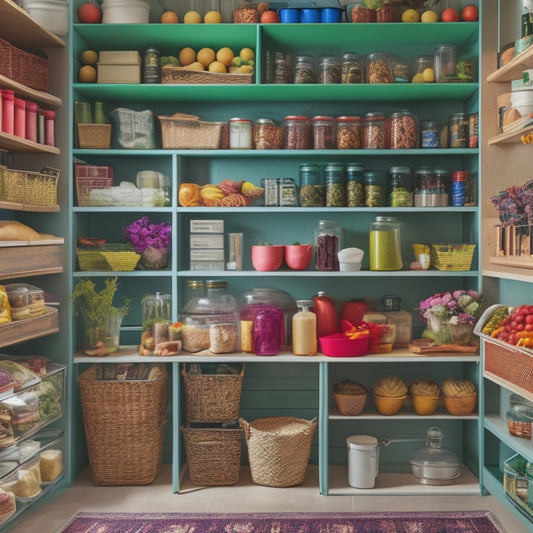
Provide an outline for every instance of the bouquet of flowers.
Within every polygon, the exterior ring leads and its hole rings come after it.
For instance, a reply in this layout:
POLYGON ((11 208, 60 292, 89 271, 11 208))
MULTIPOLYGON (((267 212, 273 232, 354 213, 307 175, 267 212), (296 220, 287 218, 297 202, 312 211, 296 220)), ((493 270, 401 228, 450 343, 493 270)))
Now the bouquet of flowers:
POLYGON ((168 260, 168 250, 171 244, 172 232, 172 228, 171 224, 163 222, 158 224, 150 223, 149 218, 145 216, 133 222, 125 228, 124 233, 129 242, 131 243, 137 252, 141 254, 141 263, 147 268, 157 269, 165 266, 168 260))
POLYGON ((533 180, 530 180, 520 186, 512 186, 491 197, 492 204, 498 209, 501 223, 505 226, 510 225, 518 226, 527 224, 533 222, 533 180))
POLYGON ((421 318, 427 325, 421 337, 432 340, 439 345, 455 342, 462 344, 471 344, 472 330, 483 311, 482 298, 475 290, 457 290, 453 292, 438 293, 420 302, 419 312, 421 318), (462 338, 458 338, 457 332, 461 332, 462 338))

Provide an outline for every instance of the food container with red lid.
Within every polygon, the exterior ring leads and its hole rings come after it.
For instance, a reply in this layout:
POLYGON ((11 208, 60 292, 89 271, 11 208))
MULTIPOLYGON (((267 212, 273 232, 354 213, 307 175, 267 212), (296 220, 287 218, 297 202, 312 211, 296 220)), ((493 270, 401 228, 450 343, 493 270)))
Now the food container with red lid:
POLYGON ((305 116, 290 115, 285 117, 284 122, 284 149, 308 149, 308 140, 309 132, 308 134, 309 123, 308 118, 305 116))
POLYGON ((335 147, 334 130, 334 121, 332 116, 316 116, 312 118, 311 124, 313 147, 315 149, 332 149, 335 147))

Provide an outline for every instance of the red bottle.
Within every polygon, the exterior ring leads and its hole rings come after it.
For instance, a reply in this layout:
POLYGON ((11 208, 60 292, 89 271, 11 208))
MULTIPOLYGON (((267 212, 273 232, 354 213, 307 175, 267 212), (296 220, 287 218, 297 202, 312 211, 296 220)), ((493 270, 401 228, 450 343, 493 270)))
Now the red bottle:
POLYGON ((364 298, 355 298, 343 303, 342 307, 341 318, 345 319, 353 325, 357 325, 363 318, 364 315, 367 311, 367 307, 366 302, 364 298))
POLYGON ((338 325, 339 321, 335 305, 335 300, 327 295, 324 291, 319 291, 316 296, 313 297, 313 310, 317 318, 317 337, 326 336, 340 331, 338 325))

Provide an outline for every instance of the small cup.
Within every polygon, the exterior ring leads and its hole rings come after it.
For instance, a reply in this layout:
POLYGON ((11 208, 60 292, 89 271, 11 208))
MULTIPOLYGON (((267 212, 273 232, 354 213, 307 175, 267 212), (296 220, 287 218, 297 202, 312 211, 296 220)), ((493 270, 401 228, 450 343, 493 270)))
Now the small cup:
POLYGON ((384 397, 373 394, 374 401, 376 406, 378 410, 382 415, 389 416, 395 415, 399 412, 403 405, 407 397, 407 395, 400 397, 384 397))
POLYGON ((285 245, 285 261, 288 267, 294 270, 305 270, 309 267, 312 258, 313 246, 312 244, 305 244, 301 245, 285 245))
POLYGON ((252 264, 257 271, 274 271, 280 268, 283 262, 284 252, 284 245, 253 245, 251 251, 252 264))

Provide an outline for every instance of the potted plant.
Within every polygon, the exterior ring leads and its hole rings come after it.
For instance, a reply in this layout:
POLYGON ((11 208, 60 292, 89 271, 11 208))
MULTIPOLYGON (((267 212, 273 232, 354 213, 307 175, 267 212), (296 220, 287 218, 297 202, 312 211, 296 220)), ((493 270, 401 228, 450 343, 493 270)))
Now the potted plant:
POLYGON ((141 255, 140 263, 145 269, 156 270, 164 268, 167 264, 172 235, 172 228, 171 224, 163 222, 158 224, 151 223, 146 215, 127 226, 124 231, 125 235, 128 240, 141 255))

